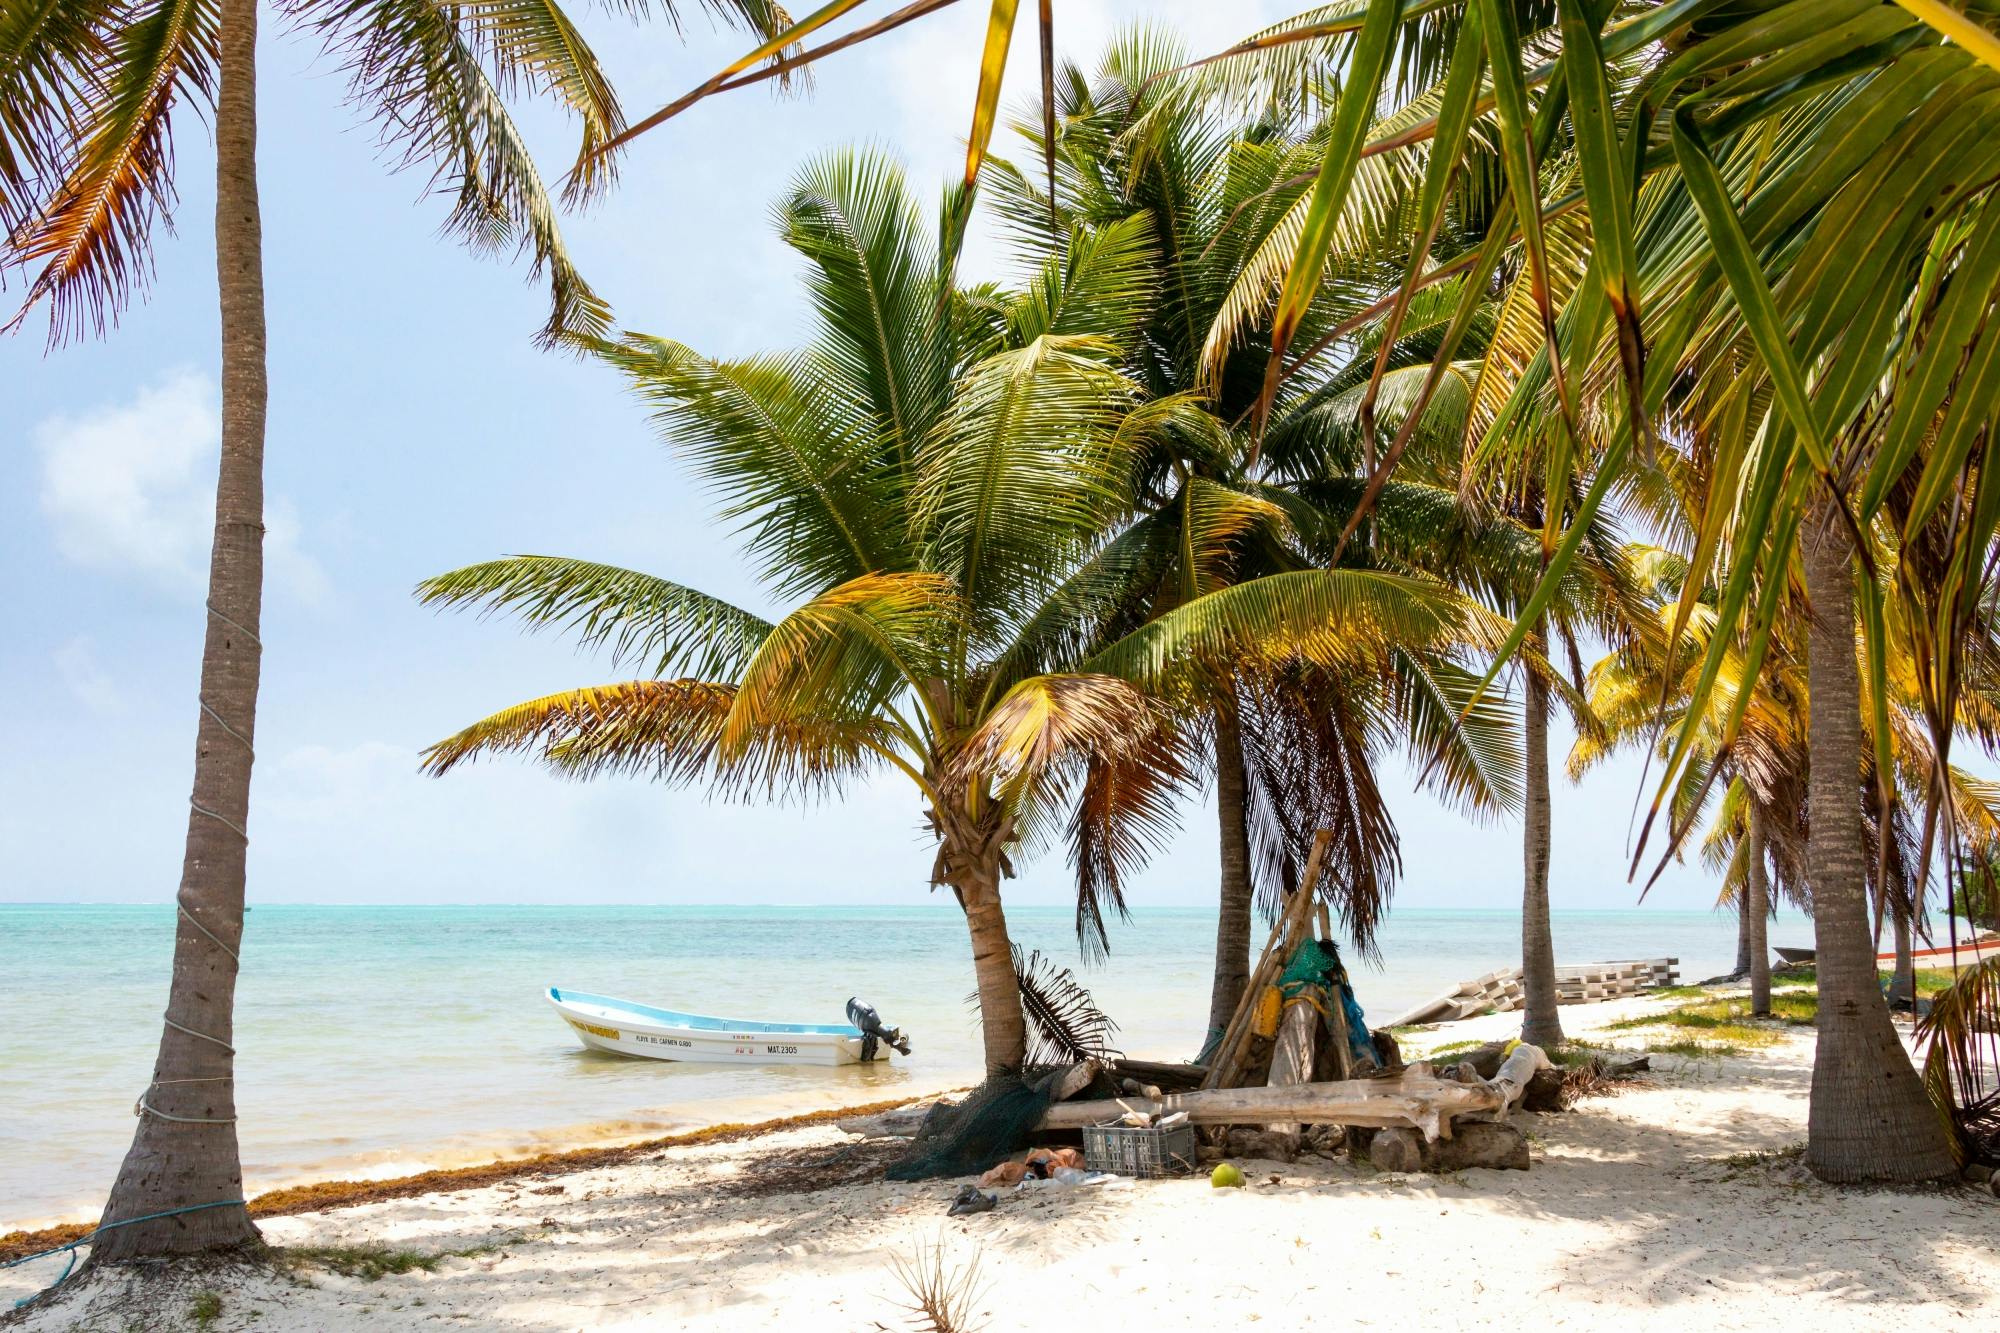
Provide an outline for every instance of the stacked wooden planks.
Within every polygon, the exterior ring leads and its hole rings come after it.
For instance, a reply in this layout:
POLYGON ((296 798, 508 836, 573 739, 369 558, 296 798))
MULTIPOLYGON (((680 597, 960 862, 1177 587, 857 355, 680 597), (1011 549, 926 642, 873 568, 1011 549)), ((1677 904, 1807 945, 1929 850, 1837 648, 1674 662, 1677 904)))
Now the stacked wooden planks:
MULTIPOLYGON (((1678 959, 1667 958, 1565 966, 1556 968, 1558 1003, 1567 1004, 1621 998, 1676 984, 1678 959)), ((1460 984, 1391 1020, 1386 1026, 1393 1028, 1415 1024, 1449 1022, 1489 1012, 1517 1010, 1524 1006, 1523 973, 1520 968, 1499 970, 1460 984)))
POLYGON ((1678 959, 1668 958, 1649 960, 1630 960, 1556 968, 1558 1002, 1568 1004, 1627 997, 1645 990, 1674 986, 1678 980, 1678 959))

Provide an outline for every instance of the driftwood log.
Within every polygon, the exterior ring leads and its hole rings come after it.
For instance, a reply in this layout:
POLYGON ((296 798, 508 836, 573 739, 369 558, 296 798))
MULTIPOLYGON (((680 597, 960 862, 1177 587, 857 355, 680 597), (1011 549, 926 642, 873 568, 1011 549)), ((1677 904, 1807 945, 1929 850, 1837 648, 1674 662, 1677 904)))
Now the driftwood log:
POLYGON ((920 1102, 879 1113, 836 1120, 834 1126, 844 1132, 870 1138, 896 1137, 914 1138, 937 1103, 920 1102))
POLYGON ((1201 1065, 1150 1061, 1121 1058, 1111 1062, 1111 1072, 1116 1076, 1159 1087, 1168 1092, 1187 1091, 1199 1086, 1208 1073, 1208 1067, 1201 1065))
MULTIPOLYGON (((1313 1080, 1320 1017, 1316 1008, 1307 1002, 1285 1006, 1280 1022, 1267 1083, 1273 1088, 1310 1084, 1313 1080)), ((1280 1121, 1269 1124, 1268 1131, 1286 1140, 1291 1155, 1295 1155, 1302 1126, 1298 1121, 1280 1121)))
POLYGON ((1185 1111, 1194 1125, 1261 1125, 1283 1122, 1415 1129, 1428 1141, 1452 1136, 1454 1119, 1467 1116, 1502 1117, 1520 1098, 1534 1071, 1548 1063, 1540 1048, 1522 1044, 1505 1060, 1494 1078, 1471 1084, 1436 1078, 1426 1065, 1415 1066, 1394 1077, 1273 1087, 1200 1090, 1153 1099, 1088 1100, 1052 1105, 1041 1124, 1042 1129, 1071 1129, 1114 1121, 1132 1110, 1159 1116, 1185 1111))

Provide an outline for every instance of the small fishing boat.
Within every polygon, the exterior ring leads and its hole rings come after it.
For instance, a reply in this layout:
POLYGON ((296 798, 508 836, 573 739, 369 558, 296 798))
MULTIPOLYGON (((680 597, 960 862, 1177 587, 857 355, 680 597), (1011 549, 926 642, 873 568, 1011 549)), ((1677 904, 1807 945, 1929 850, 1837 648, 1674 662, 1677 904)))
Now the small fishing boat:
MULTIPOLYGON (((1951 966, 1955 960, 1958 966, 1967 967, 2000 953, 2000 936, 1982 937, 1960 941, 1955 951, 1948 945, 1914 949, 1911 954, 1914 965, 1920 967, 1951 966)), ((1893 964, 1896 959, 1895 953, 1891 951, 1876 955, 1879 963, 1893 964)))
POLYGON ((911 1045, 899 1030, 884 1026, 873 1008, 850 998, 847 1024, 796 1024, 722 1018, 664 1009, 589 993, 550 987, 546 992, 549 1002, 587 1048, 638 1057, 680 1061, 748 1064, 841 1065, 887 1059, 888 1048, 908 1055, 911 1045))
POLYGON ((1815 948, 1799 947, 1773 946, 1773 950, 1786 965, 1795 965, 1814 962, 1816 958, 1815 948))

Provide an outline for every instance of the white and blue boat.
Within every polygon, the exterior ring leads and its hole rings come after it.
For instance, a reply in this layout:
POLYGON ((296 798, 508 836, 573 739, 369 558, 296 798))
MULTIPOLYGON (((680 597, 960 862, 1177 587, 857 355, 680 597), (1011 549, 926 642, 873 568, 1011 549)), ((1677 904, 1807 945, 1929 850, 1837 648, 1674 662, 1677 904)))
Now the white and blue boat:
POLYGON ((891 1047, 907 1055, 910 1042, 896 1029, 883 1026, 874 1010, 852 998, 848 1003, 849 1024, 801 1024, 722 1018, 665 1009, 589 993, 550 987, 546 992, 548 1000, 586 1048, 637 1057, 681 1061, 750 1064, 841 1065, 887 1059, 891 1047))

